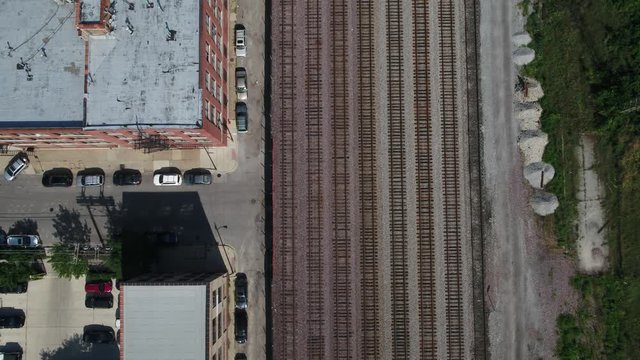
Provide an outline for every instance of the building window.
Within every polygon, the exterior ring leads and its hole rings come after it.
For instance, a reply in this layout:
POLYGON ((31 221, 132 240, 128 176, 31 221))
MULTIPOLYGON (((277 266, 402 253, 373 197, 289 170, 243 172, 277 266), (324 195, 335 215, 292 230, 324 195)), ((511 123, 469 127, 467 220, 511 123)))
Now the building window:
POLYGON ((210 57, 211 49, 210 45, 207 41, 205 44, 206 60, 206 61, 210 63, 211 61, 210 57))
POLYGON ((217 335, 216 340, 220 338, 222 335, 222 321, 218 321, 217 324, 218 325, 217 330, 217 335))
POLYGON ((222 75, 222 63, 221 59, 218 63, 218 73, 221 77, 222 75))
POLYGON ((215 66, 217 62, 217 57, 215 53, 216 52, 211 52, 211 58, 212 56, 210 63, 213 64, 213 67, 215 71, 215 66))
POLYGON ((222 101, 222 87, 218 86, 216 86, 216 91, 218 95, 217 98, 221 103, 222 101))
POLYGON ((209 72, 207 71, 206 70, 205 81, 205 87, 207 91, 211 92, 211 77, 209 72))
POLYGON ((216 91, 217 87, 217 82, 214 77, 212 80, 211 88, 210 90, 214 97, 215 98, 219 101, 216 91))
POLYGON ((212 103, 210 107, 213 110, 209 112, 212 116, 209 118, 213 121, 214 118, 215 120, 215 112, 216 110, 212 103))
POLYGON ((205 21, 206 26, 206 30, 210 35, 211 33, 211 18, 207 13, 205 21))
POLYGON ((205 115, 206 119, 210 120, 210 104, 208 100, 205 100, 205 115))

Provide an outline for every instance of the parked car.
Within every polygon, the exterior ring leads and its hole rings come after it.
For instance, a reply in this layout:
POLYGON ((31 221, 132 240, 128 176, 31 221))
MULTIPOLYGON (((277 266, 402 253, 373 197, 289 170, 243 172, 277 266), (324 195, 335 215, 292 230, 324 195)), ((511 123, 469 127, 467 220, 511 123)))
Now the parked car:
POLYGON ((235 281, 235 300, 237 309, 246 309, 248 304, 247 291, 248 283, 247 279, 246 274, 242 273, 237 273, 235 281))
POLYGON ((85 306, 88 308, 100 308, 109 309, 113 307, 113 295, 110 293, 87 293, 85 299, 85 306))
POLYGON ((177 186, 182 185, 182 174, 175 172, 173 173, 162 173, 153 175, 153 184, 157 186, 177 186))
POLYGON ((240 344, 246 343, 247 339, 247 329, 248 325, 247 320, 247 315, 246 311, 242 310, 235 310, 235 341, 240 344))
POLYGON ((63 168, 56 169, 50 170, 44 173, 42 181, 43 186, 48 187, 68 187, 72 185, 73 181, 73 175, 71 170, 63 168))
POLYGON ((28 283, 26 282, 20 282, 22 283, 17 283, 16 285, 11 287, 5 286, 0 287, 0 293, 3 294, 19 294, 27 292, 28 287, 28 283))
POLYGON ((19 173, 23 171, 24 169, 28 167, 29 163, 29 159, 25 153, 19 153, 11 160, 5 169, 4 176, 7 181, 11 181, 15 179, 19 173))
POLYGON ((104 178, 105 178, 104 174, 94 173, 80 173, 77 175, 76 182, 77 186, 82 187, 87 187, 102 186, 104 183, 104 178))
POLYGON ((242 101, 246 100, 248 96, 247 79, 247 73, 245 68, 241 67, 236 68, 236 86, 237 98, 242 101))
POLYGON ((154 233, 146 233, 146 236, 152 243, 162 245, 176 245, 178 242, 178 235, 174 232, 156 232, 154 233))
POLYGON ((88 293, 110 293, 112 290, 113 285, 111 280, 107 280, 103 281, 95 281, 87 282, 85 285, 85 292, 88 293))
POLYGON ((16 351, 10 350, 0 350, 0 360, 20 360, 22 359, 23 351, 21 350, 14 350, 16 351))
POLYGON ((137 185, 141 184, 141 172, 137 170, 133 169, 122 169, 115 172, 113 176, 113 184, 118 186, 133 185, 137 185))
POLYGON ((185 175, 185 180, 186 184, 191 185, 210 185, 212 181, 211 172, 205 169, 194 169, 186 172, 185 175))
POLYGON ((235 27, 235 42, 236 56, 239 57, 245 57, 247 52, 245 40, 246 31, 244 26, 239 24, 238 23, 235 27))
POLYGON ((116 342, 115 332, 112 327, 104 326, 90 325, 92 326, 86 326, 84 330, 82 339, 83 343, 88 344, 111 344, 116 342))
POLYGON ((248 112, 247 105, 243 102, 236 102, 236 128, 239 133, 246 133, 248 130, 248 112))
POLYGON ((175 173, 171 173, 173 174, 155 174, 154 177, 154 185, 159 186, 178 186, 182 184, 182 178, 181 174, 175 173))
POLYGON ((115 324, 115 328, 119 330, 121 326, 120 321, 120 311, 119 306, 117 309, 116 307, 115 316, 116 317, 115 324))
POLYGON ((0 328, 20 328, 24 326, 25 320, 25 315, 23 314, 7 314, 3 315, 0 315, 0 328))
POLYGON ((28 248, 33 248, 41 246, 39 235, 9 235, 6 239, 6 244, 9 246, 28 248))

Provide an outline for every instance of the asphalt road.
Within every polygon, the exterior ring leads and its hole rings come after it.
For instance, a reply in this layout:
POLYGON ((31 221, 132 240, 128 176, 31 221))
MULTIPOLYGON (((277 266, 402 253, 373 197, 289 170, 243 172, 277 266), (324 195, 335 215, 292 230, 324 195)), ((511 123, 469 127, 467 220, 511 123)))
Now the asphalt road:
MULTIPOLYGON (((259 125, 234 141, 239 141, 239 167, 234 173, 223 175, 210 185, 198 186, 158 187, 153 185, 151 173, 143 174, 143 183, 138 186, 119 187, 112 185, 112 174, 107 173, 107 183, 102 190, 104 198, 112 200, 116 204, 128 203, 127 207, 137 209, 138 213, 132 213, 132 217, 147 217, 148 222, 146 226, 149 231, 178 229, 184 241, 211 236, 229 250, 233 271, 246 273, 249 281, 249 340, 241 349, 254 359, 263 358, 265 345, 264 262, 264 217, 263 200, 262 133, 259 125), (164 214, 165 218, 157 217, 153 223, 153 214, 164 214), (192 219, 184 215, 192 213, 198 216, 192 219), (173 214, 175 218, 166 219, 173 214)), ((32 219, 45 246, 55 244, 53 221, 61 207, 79 212, 81 221, 85 221, 91 229, 91 242, 98 245, 101 237, 106 239, 108 214, 105 206, 95 205, 88 207, 77 203, 82 197, 82 190, 74 185, 68 188, 46 188, 41 185, 41 177, 36 175, 21 175, 15 181, 8 183, 2 179, 0 183, 0 198, 2 202, 0 213, 0 227, 7 232, 20 220, 32 219)), ((46 302, 53 301, 47 310, 58 315, 62 310, 54 305, 68 302, 58 290, 40 291, 38 297, 46 302)), ((60 330, 66 326, 56 325, 54 320, 52 337, 63 341, 70 333, 60 330)), ((87 188, 84 197, 100 197, 100 188, 87 188)), ((53 343, 49 341, 46 345, 50 348, 53 343)), ((61 284, 68 281, 57 279, 61 284)), ((67 316, 60 316, 59 321, 63 320, 67 316)), ((231 308, 234 300, 230 297, 231 308)), ((27 328, 31 328, 28 319, 27 328)))

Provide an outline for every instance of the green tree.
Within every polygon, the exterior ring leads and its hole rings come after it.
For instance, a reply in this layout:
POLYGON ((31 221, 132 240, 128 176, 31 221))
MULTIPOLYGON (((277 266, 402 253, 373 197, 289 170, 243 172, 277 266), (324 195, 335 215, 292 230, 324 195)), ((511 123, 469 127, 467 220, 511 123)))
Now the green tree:
POLYGON ((60 243, 53 246, 49 260, 54 270, 63 278, 78 278, 86 274, 90 268, 87 259, 77 256, 79 257, 74 256, 74 249, 66 245, 60 243))
POLYGON ((28 282, 32 274, 36 274, 32 265, 33 261, 33 255, 25 254, 13 254, 4 256, 0 261, 0 286, 5 287, 14 287, 19 283, 28 282))
POLYGON ((82 244, 90 242, 91 230, 86 221, 83 222, 80 218, 80 215, 78 211, 74 209, 71 210, 59 205, 58 212, 53 220, 53 226, 56 231, 52 234, 62 242, 69 245, 78 243, 82 244))

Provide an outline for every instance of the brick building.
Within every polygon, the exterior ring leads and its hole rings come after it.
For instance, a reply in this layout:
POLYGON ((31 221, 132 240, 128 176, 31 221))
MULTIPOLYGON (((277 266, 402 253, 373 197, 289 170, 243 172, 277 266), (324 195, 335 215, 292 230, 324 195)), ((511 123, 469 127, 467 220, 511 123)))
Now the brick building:
POLYGON ((118 147, 151 149, 226 146, 230 121, 227 108, 228 24, 228 0, 136 1, 80 0, 74 3, 67 0, 22 0, 7 2, 0 16, 0 35, 4 49, 0 48, 0 69, 4 82, 0 90, 0 146, 49 148, 118 147))
POLYGON ((229 297, 229 282, 227 274, 146 274, 127 281, 121 285, 119 308, 121 323, 119 342, 121 360, 157 359, 224 360, 230 359, 228 331, 230 320, 228 309, 229 297))

